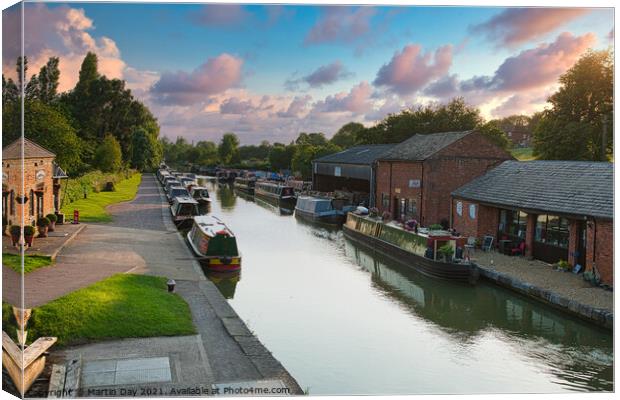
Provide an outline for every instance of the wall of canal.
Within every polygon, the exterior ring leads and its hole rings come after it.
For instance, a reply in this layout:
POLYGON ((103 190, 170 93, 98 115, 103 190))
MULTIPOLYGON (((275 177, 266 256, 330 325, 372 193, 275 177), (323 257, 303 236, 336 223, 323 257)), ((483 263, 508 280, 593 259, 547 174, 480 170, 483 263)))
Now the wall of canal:
POLYGON ((219 276, 211 277, 240 317, 284 366, 310 394, 388 394, 550 392, 613 390, 613 338, 611 332, 566 314, 514 292, 483 281, 473 288, 430 279, 378 256, 371 255, 344 238, 342 232, 304 223, 287 212, 249 197, 236 195, 230 187, 211 186, 214 196, 213 213, 224 219, 236 235, 243 258, 241 274, 233 277, 219 276))

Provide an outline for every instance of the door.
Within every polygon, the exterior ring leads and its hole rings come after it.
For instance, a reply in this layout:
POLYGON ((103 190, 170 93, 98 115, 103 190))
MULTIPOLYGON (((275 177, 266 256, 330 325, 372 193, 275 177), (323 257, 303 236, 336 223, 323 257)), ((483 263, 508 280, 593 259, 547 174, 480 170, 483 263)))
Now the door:
POLYGON ((584 221, 579 221, 577 225, 577 250, 578 254, 575 255, 576 262, 582 266, 582 271, 585 266, 585 259, 587 240, 587 223, 584 221))

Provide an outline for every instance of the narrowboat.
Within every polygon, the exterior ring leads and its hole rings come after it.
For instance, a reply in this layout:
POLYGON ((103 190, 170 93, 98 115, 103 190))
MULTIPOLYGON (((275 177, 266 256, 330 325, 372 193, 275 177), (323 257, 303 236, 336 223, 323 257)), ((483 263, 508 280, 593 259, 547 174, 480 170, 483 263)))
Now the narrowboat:
POLYGON ((351 205, 345 205, 344 200, 338 199, 333 199, 325 197, 318 197, 302 195, 298 196, 295 208, 295 217, 313 222, 335 225, 339 225, 344 223, 346 219, 346 215, 349 211, 353 211, 355 207, 351 205))
POLYGON ((197 184, 196 180, 188 177, 182 177, 180 178, 181 186, 188 188, 192 186, 197 184))
POLYGON ((171 186, 181 186, 181 185, 180 181, 173 177, 166 177, 163 184, 164 190, 167 193, 169 190, 171 186))
POLYGON ((186 230, 192 227, 192 221, 194 217, 200 215, 197 201, 188 196, 174 198, 170 207, 173 222, 179 230, 186 230))
POLYGON ((237 176, 236 172, 232 171, 225 170, 221 170, 216 173, 216 176, 218 183, 232 183, 236 177, 237 176))
POLYGON ((190 247, 204 268, 211 271, 227 272, 238 271, 241 267, 241 257, 238 251, 237 244, 235 236, 225 223, 215 216, 208 215, 206 216, 197 216, 193 218, 194 223, 187 235, 187 239, 190 247))
POLYGON ((380 220, 372 217, 356 215, 350 212, 347 216, 346 222, 343 226, 343 232, 346 237, 376 253, 382 254, 405 266, 416 270, 423 274, 435 278, 461 283, 475 284, 479 277, 479 271, 476 264, 463 260, 459 260, 447 262, 440 259, 437 255, 437 250, 441 244, 448 244, 456 248, 459 242, 466 238, 455 238, 447 233, 425 234, 407 231, 396 226, 384 223, 380 220))
POLYGON ((193 186, 191 189, 190 193, 191 197, 195 200, 201 205, 210 205, 211 203, 211 199, 207 188, 202 186, 193 186))
POLYGON ((234 181, 234 188, 248 194, 253 195, 255 190, 256 179, 253 175, 249 177, 236 177, 234 181))
POLYGON ((285 208, 293 209, 295 205, 296 201, 294 190, 292 187, 273 182, 263 181, 257 181, 254 190, 255 196, 278 206, 285 208))
POLYGON ((176 197, 191 197, 187 189, 181 186, 171 186, 168 191, 167 195, 168 203, 172 205, 172 203, 176 197))

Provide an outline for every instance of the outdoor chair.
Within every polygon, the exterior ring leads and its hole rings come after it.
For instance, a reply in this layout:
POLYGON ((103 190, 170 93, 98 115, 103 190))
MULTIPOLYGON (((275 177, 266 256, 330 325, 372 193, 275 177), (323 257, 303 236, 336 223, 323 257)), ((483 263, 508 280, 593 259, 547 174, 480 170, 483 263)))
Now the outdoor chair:
POLYGON ((525 254, 525 250, 526 246, 524 241, 523 240, 520 244, 515 247, 511 249, 511 255, 513 256, 517 255, 521 255, 521 256, 525 254))
POLYGON ((468 259, 470 259, 471 255, 475 254, 474 253, 476 241, 476 237, 468 237, 467 242, 464 246, 467 260, 468 259))

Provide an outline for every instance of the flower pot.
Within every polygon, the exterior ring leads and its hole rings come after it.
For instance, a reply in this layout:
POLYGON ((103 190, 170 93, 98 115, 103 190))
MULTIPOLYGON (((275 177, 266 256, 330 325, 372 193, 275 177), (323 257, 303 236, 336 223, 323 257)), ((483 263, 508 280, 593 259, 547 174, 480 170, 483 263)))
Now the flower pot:
POLYGON ((29 247, 31 247, 33 242, 34 236, 35 235, 26 235, 24 236, 25 242, 29 247))
POLYGON ((38 230, 39 234, 38 237, 47 237, 48 227, 49 226, 38 226, 38 230))
POLYGON ((15 234, 11 234, 12 245, 15 246, 19 243, 19 240, 21 236, 20 234, 14 235, 15 234))
POLYGON ((54 221, 50 221, 50 223, 48 227, 48 232, 52 232, 55 231, 55 226, 56 222, 54 221))

